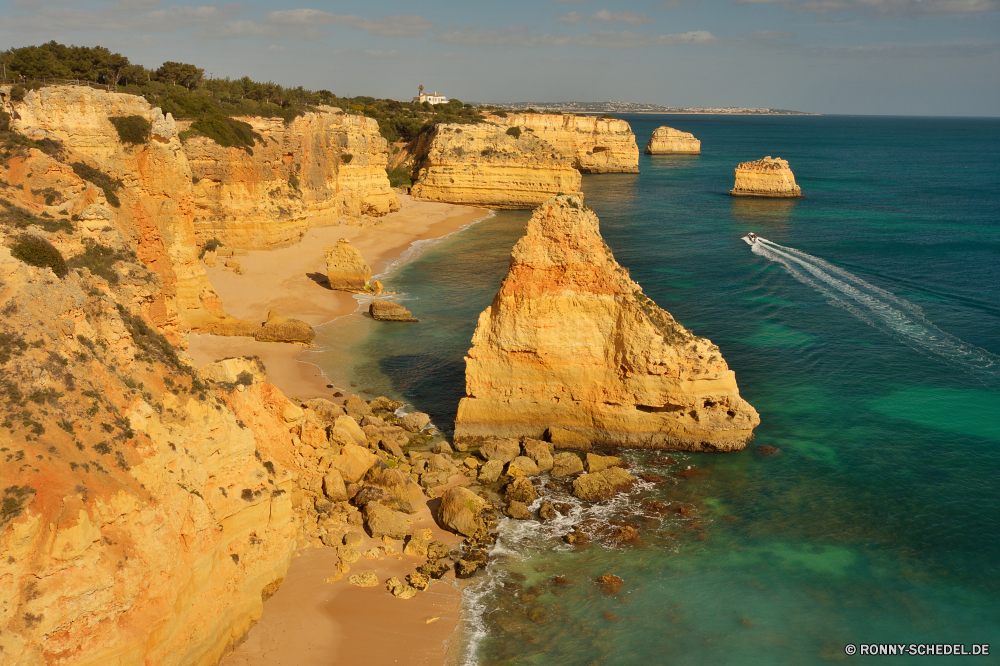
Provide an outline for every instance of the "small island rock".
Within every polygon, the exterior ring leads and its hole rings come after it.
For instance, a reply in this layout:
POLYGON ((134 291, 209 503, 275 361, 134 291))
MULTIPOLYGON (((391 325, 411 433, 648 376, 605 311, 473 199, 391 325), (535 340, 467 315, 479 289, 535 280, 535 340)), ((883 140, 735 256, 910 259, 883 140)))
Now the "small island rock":
POLYGON ((369 306, 369 313, 373 319, 380 321, 409 322, 417 322, 410 311, 401 305, 386 300, 374 299, 369 306))
POLYGON ((696 139, 693 134, 685 132, 666 126, 662 126, 653 131, 645 150, 646 154, 658 155, 663 154, 700 154, 700 140, 696 139))
POLYGON ((341 238, 336 245, 323 248, 327 266, 327 275, 331 289, 352 292, 364 292, 372 274, 370 268, 363 258, 359 250, 351 246, 349 239, 341 238))
POLYGON ((783 198, 801 197, 801 189, 795 182, 794 176, 787 160, 768 156, 763 159, 741 163, 736 167, 734 188, 730 192, 731 196, 752 197, 783 198))

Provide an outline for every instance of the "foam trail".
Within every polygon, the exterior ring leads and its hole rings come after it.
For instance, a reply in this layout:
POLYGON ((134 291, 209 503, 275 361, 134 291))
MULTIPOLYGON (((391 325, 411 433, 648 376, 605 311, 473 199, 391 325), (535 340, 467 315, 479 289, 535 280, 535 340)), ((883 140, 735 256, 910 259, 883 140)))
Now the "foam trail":
POLYGON ((752 252, 784 266, 789 273, 799 281, 812 287, 830 299, 830 304, 846 310, 866 323, 891 335, 919 352, 933 354, 948 362, 982 378, 995 379, 1000 368, 1000 357, 943 331, 927 319, 920 307, 823 260, 796 249, 785 247, 762 238, 751 245, 752 252))

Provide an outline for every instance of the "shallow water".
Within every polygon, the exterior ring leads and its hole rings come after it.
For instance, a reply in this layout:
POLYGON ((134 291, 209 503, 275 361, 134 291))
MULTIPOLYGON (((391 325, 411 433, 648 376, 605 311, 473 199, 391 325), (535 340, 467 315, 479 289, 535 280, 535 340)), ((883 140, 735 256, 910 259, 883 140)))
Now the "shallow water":
MULTIPOLYGON (((664 454, 626 452, 633 466, 667 478, 586 515, 631 521, 642 533, 638 544, 617 547, 604 540, 574 551, 561 541, 570 520, 551 527, 506 521, 495 567, 466 594, 465 663, 584 664, 817 664, 845 660, 846 643, 1000 643, 1000 452, 1000 334, 1000 122, 995 120, 846 117, 630 116, 641 149, 654 127, 667 123, 702 139, 702 157, 640 157, 640 175, 584 176, 585 201, 597 211, 605 240, 644 291, 685 325, 719 345, 744 395, 763 420, 747 450, 736 454, 673 454, 674 467, 653 462, 664 454), (735 163, 768 155, 788 159, 805 196, 797 200, 750 200, 729 198, 735 163), (590 581, 607 572, 621 576, 625 586, 609 597, 590 581), (759 249, 739 241, 750 230, 768 240, 759 249), (706 473, 677 478, 672 471, 692 464, 706 473), (777 456, 759 455, 762 444, 781 449, 777 456)), ((413 326, 361 321, 368 335, 335 362, 358 388, 403 397, 448 431, 464 388, 464 358, 479 312, 492 301, 529 212, 502 212, 438 244, 384 280, 421 322, 413 326)))

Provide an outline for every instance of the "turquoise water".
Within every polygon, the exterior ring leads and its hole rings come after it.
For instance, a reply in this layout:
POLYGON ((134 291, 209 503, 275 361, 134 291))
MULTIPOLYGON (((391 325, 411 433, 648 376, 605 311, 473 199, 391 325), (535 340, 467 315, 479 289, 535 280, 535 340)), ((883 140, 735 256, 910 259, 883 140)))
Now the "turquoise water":
MULTIPOLYGON (((747 450, 734 454, 622 453, 636 469, 665 477, 597 510, 574 504, 573 515, 552 525, 505 521, 491 572, 469 589, 459 662, 485 664, 820 664, 870 659, 843 653, 847 643, 992 643, 1000 655, 1000 371, 1000 120, 837 117, 630 116, 641 148, 654 128, 665 123, 701 138, 703 156, 640 158, 641 175, 584 176, 585 201, 597 212, 606 241, 643 290, 685 325, 719 345, 745 396, 763 420, 747 450), (766 155, 788 159, 806 198, 776 201, 729 198, 734 164, 766 155), (621 547, 601 537, 600 523, 628 521, 641 531, 639 543, 621 547), (574 521, 597 520, 595 542, 574 551, 560 539, 574 521), (590 581, 609 572, 624 579, 620 593, 608 596, 590 581), (750 230, 769 241, 753 250, 739 239, 750 230), (706 472, 677 478, 672 471, 691 464, 706 472), (762 445, 780 448, 780 455, 761 456, 762 445)), ((421 323, 408 327, 355 323, 369 331, 347 372, 356 387, 403 397, 448 431, 463 390, 464 358, 478 314, 493 298, 529 212, 502 212, 426 250, 420 258, 386 278, 421 323)), ((922 663, 922 658, 903 656, 892 663, 922 663)), ((934 663, 959 662, 959 658, 931 657, 934 663)), ((551 487, 549 497, 561 497, 566 488, 551 487)), ((335 339, 336 325, 319 336, 335 339)))

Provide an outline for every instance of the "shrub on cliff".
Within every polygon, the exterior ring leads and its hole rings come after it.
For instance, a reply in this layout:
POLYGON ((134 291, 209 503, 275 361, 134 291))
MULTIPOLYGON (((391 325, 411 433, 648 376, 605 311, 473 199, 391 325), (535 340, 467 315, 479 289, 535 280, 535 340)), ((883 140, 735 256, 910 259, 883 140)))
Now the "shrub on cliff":
POLYGON ((137 258, 132 252, 124 251, 118 251, 91 241, 87 245, 84 252, 71 258, 66 264, 71 268, 88 268, 92 274, 100 276, 113 285, 118 283, 120 278, 114 268, 115 264, 120 261, 138 262, 137 258))
POLYGON ((203 259, 206 252, 214 251, 223 246, 223 243, 216 238, 213 238, 208 241, 205 244, 202 248, 199 254, 199 259, 203 259))
POLYGON ((521 132, 520 128, 516 127, 511 127, 507 129, 506 134, 512 136, 516 139, 521 136, 521 132))
POLYGON ((78 162, 70 164, 75 174, 79 177, 92 183, 102 189, 109 204, 116 208, 120 207, 121 203, 115 192, 123 186, 122 181, 112 178, 108 175, 83 163, 78 162))
POLYGON ((248 123, 223 116, 217 115, 196 120, 187 131, 181 133, 181 139, 184 140, 194 135, 200 135, 211 139, 221 146, 226 147, 239 147, 251 155, 253 154, 252 147, 256 144, 256 140, 263 140, 248 123))
POLYGON ((345 164, 349 164, 353 159, 353 154, 348 153, 344 153, 341 157, 343 163, 345 164))
POLYGON ((23 101, 27 91, 23 85, 17 84, 12 87, 10 93, 11 99, 16 102, 20 102, 23 101))
POLYGON ((0 108, 0 132, 6 132, 10 130, 10 120, 11 116, 0 108))
POLYGON ((410 187, 413 183, 410 169, 404 166, 400 166, 395 168, 386 170, 386 171, 391 187, 398 187, 403 186, 410 187))
POLYGON ((52 232, 61 230, 72 234, 73 226, 67 219, 57 219, 50 216, 39 219, 34 217, 31 212, 5 200, 0 200, 0 225, 21 229, 25 229, 30 225, 38 226, 47 231, 52 232))
POLYGON ((136 115, 131 116, 115 117, 109 117, 109 119, 116 129, 122 143, 135 145, 148 143, 152 127, 150 122, 146 118, 136 115))
POLYGON ((20 234, 11 245, 11 254, 16 258, 30 265, 42 268, 49 267, 60 278, 64 277, 68 271, 67 265, 58 249, 43 238, 29 234, 20 234))

